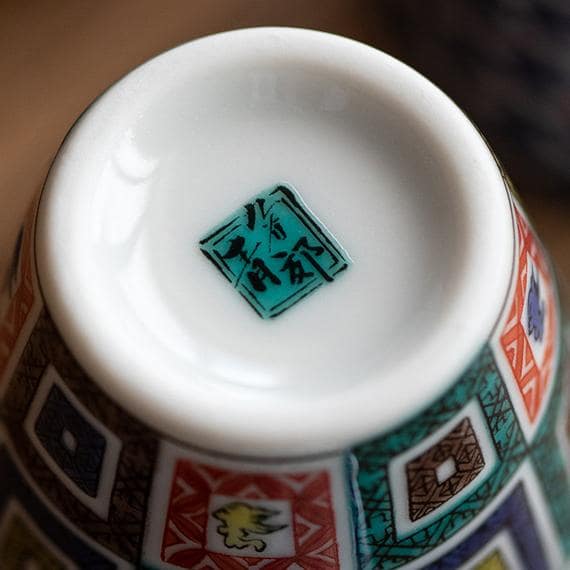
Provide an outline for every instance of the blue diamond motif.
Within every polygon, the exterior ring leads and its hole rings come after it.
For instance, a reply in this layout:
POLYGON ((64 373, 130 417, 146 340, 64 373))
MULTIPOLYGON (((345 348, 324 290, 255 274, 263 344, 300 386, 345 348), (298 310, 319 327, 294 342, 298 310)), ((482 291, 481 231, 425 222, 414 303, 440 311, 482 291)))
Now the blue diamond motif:
POLYGON ((59 467, 79 489, 91 497, 96 497, 106 448, 106 438, 92 426, 73 405, 58 386, 53 385, 50 390, 34 426, 34 430, 39 440, 45 449, 59 467))

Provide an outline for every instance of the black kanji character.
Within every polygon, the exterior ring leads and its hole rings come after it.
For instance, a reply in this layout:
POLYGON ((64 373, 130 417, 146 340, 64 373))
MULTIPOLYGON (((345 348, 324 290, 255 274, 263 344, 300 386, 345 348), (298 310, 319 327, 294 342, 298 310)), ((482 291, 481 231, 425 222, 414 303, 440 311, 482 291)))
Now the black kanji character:
POLYGON ((255 202, 249 203, 244 206, 247 218, 246 227, 250 230, 254 230, 256 225, 258 216, 262 219, 261 220, 267 222, 263 225, 264 229, 268 227, 267 218, 269 215, 269 248, 271 251, 271 241, 273 237, 279 240, 286 239, 287 235, 278 217, 270 213, 276 204, 274 202, 266 211, 265 204, 265 199, 259 197, 255 202))
POLYGON ((295 253, 287 254, 283 252, 280 252, 273 257, 286 257, 285 261, 279 271, 282 272, 289 271, 290 284, 302 284, 305 279, 314 276, 314 273, 305 271, 304 266, 295 253), (284 253, 284 255, 280 254, 284 253))
POLYGON ((228 250, 222 257, 224 259, 231 259, 239 256, 243 260, 246 262, 249 262, 249 258, 247 252, 244 247, 245 245, 245 238, 241 236, 236 236, 230 240, 230 244, 228 250))
POLYGON ((281 281, 267 266, 263 260, 259 258, 253 258, 251 265, 252 270, 247 272, 247 276, 252 286, 256 291, 261 292, 265 291, 267 287, 264 281, 268 279, 275 285, 280 285, 281 281))

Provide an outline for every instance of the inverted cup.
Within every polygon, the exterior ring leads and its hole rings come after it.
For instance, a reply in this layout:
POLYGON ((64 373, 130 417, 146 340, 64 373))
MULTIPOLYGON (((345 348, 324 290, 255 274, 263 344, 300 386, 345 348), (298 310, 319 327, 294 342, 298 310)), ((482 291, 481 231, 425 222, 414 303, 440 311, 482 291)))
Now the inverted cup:
MULTIPOLYGON (((419 411, 454 381, 489 337, 504 304, 511 277, 514 239, 508 195, 488 148, 464 115, 429 82, 392 58, 355 42, 315 32, 267 29, 226 33, 178 47, 137 69, 101 97, 78 122, 59 155, 45 189, 38 226, 38 259, 42 288, 59 329, 86 371, 112 396, 153 427, 204 448, 256 456, 290 456, 335 451, 393 427, 419 411), (228 285, 202 253, 199 242, 218 225, 279 184, 293 190, 308 212, 353 262, 331 287, 323 287, 267 323, 241 297, 228 285)), ((268 282, 279 304, 292 284, 290 271, 279 271, 296 244, 284 242, 285 258, 275 258, 281 242, 275 238, 267 266, 281 283, 268 282)), ((249 256, 260 238, 252 235, 240 255, 249 256)), ((229 252, 231 235, 218 245, 220 257, 229 252)), ((245 259, 233 257, 236 281, 245 259)), ((307 245, 322 247, 309 231, 307 245)), ((304 273, 319 271, 305 259, 304 273)), ((241 282, 257 294, 246 274, 241 282)))
POLYGON ((1 496, 0 551, 16 560, 11 535, 18 530, 37 562, 46 548, 56 560, 82 567, 175 567, 418 568, 499 563, 558 569, 570 552, 570 502, 559 310, 553 270, 505 175, 478 131, 452 102, 426 79, 393 58, 353 41, 307 30, 260 28, 217 35, 183 45, 144 64, 107 91, 84 114, 67 137, 50 172, 37 213, 32 212, 23 233, 16 291, 3 326, 1 463, 10 483, 1 496))

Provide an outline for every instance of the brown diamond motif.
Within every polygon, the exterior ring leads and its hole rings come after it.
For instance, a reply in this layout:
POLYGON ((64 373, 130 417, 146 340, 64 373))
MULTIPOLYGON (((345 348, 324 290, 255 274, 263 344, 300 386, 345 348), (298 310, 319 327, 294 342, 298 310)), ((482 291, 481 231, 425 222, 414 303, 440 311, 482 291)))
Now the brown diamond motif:
POLYGON ((422 518, 441 506, 456 495, 475 479, 485 466, 484 458, 475 433, 469 419, 465 418, 442 439, 436 444, 409 462, 406 466, 406 471, 409 500, 409 514, 411 522, 422 518))

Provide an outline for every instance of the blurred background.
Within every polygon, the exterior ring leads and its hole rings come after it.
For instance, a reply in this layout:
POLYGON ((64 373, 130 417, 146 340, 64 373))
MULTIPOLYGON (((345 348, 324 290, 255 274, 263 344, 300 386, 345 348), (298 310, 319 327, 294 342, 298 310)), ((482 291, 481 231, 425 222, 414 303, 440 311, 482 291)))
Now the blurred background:
MULTIPOLYGON (((418 69, 450 95, 476 123, 489 140, 514 181, 539 232, 554 257, 562 279, 570 283, 570 2, 566 0, 343 0, 288 0, 97 0, 0 0, 0 278, 6 291, 12 253, 25 212, 43 184, 50 165, 68 129, 87 106, 114 81, 139 64, 162 51, 193 38, 225 30, 258 25, 283 25, 313 28, 344 35, 378 47, 418 69)), ((565 288, 566 301, 570 300, 569 289, 565 288)))

